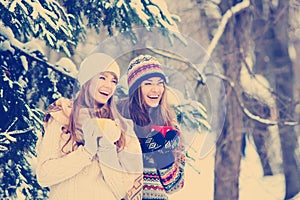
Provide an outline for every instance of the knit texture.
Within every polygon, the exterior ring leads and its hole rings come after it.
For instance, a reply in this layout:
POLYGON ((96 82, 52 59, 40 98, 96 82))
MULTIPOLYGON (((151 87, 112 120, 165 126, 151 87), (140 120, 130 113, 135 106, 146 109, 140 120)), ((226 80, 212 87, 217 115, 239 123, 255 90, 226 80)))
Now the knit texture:
POLYGON ((128 81, 129 95, 131 95, 138 87, 141 83, 143 81, 149 78, 154 77, 159 77, 163 79, 166 83, 166 78, 161 66, 157 59, 149 55, 140 55, 132 60, 129 64, 128 69, 127 76, 128 74, 128 81))
POLYGON ((113 72, 117 77, 119 81, 120 73, 119 65, 115 62, 113 58, 108 55, 101 53, 95 53, 86 57, 81 63, 79 71, 77 75, 77 78, 80 84, 80 86, 84 85, 85 83, 99 73, 107 71, 108 72, 113 72))
POLYGON ((184 184, 184 173, 185 159, 181 160, 180 160, 167 168, 158 170, 154 168, 144 168, 143 177, 144 181, 143 190, 143 200, 167 200, 168 198, 167 192, 168 193, 173 193, 183 188, 184 184))
POLYGON ((42 187, 50 187, 49 200, 78 200, 87 199, 91 200, 108 199, 122 199, 126 194, 126 199, 131 200, 140 200, 142 195, 142 162, 140 145, 138 140, 133 131, 131 120, 126 120, 127 128, 125 135, 126 144, 122 150, 118 151, 118 156, 120 164, 123 168, 123 170, 118 171, 100 162, 96 159, 92 159, 90 155, 81 144, 76 150, 72 151, 73 144, 69 143, 65 146, 65 151, 70 153, 66 154, 60 150, 70 136, 62 131, 69 118, 59 107, 55 108, 54 103, 52 112, 48 112, 48 120, 45 126, 45 132, 38 148, 38 152, 36 173, 38 182, 42 187))

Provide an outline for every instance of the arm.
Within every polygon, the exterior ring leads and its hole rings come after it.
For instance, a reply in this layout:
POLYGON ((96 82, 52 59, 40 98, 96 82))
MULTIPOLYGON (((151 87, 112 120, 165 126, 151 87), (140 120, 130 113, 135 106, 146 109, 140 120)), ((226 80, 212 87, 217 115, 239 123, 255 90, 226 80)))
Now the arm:
POLYGON ((184 147, 180 145, 173 153, 174 153, 175 161, 172 165, 164 169, 159 169, 157 170, 160 178, 160 180, 167 193, 173 193, 183 188, 184 184, 184 170, 186 159, 185 154, 184 147))
POLYGON ((129 126, 127 126, 128 130, 126 135, 125 133, 126 146, 118 154, 119 159, 122 166, 126 171, 128 173, 124 173, 126 190, 127 191, 127 195, 125 199, 132 200, 141 200, 142 198, 143 180, 143 167, 142 154, 140 144, 134 132, 133 133, 133 129, 129 129, 129 126))
POLYGON ((180 133, 178 129, 171 129, 166 132, 165 137, 165 143, 162 149, 158 150, 154 158, 157 167, 157 171, 161 182, 167 193, 172 193, 181 189, 184 185, 184 176, 185 156, 185 152, 182 140, 180 136, 180 133))
POLYGON ((61 151, 61 143, 65 142, 62 141, 61 128, 61 124, 57 121, 55 119, 51 118, 45 129, 45 133, 43 137, 40 145, 38 151, 37 169, 36 170, 37 179, 40 185, 46 187, 59 183, 68 179, 80 172, 83 168, 91 164, 91 158, 90 154, 85 151, 81 145, 74 151, 64 156, 61 151))
POLYGON ((98 153, 99 161, 101 168, 103 176, 109 186, 115 195, 117 199, 123 198, 133 200, 141 199, 142 187, 142 170, 143 172, 142 162, 141 151, 139 143, 132 129, 132 132, 129 126, 127 126, 127 132, 125 135, 125 139, 126 143, 123 149, 118 152, 116 146, 113 142, 111 137, 104 138, 108 135, 114 135, 114 124, 111 124, 110 126, 104 129, 103 137, 99 141, 99 146, 98 153))

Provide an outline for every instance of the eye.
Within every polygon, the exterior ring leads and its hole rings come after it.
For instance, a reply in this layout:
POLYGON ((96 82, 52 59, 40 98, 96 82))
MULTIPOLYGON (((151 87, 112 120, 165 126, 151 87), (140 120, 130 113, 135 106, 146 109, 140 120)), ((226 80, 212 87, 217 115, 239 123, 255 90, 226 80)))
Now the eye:
POLYGON ((100 81, 101 80, 105 80, 106 79, 105 76, 101 75, 102 76, 99 76, 100 81))
POLYGON ((152 85, 152 83, 150 82, 144 82, 144 85, 152 85))
POLYGON ((111 81, 115 84, 117 84, 119 82, 115 79, 114 79, 111 81))
POLYGON ((159 86, 163 86, 164 85, 164 81, 162 81, 158 83, 159 86))

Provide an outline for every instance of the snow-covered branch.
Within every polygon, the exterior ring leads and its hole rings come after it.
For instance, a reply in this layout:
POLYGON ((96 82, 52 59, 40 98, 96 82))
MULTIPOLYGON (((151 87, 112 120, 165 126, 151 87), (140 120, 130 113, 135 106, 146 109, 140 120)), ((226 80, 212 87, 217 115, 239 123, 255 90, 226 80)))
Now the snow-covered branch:
POLYGON ((21 130, 8 131, 14 126, 14 125, 18 120, 17 116, 13 121, 8 127, 5 131, 6 132, 0 132, 0 136, 5 136, 5 138, 1 138, 0 141, 1 142, 2 142, 8 139, 9 140, 13 142, 16 142, 16 139, 10 135, 12 135, 25 133, 27 132, 34 129, 33 127, 29 127, 25 129, 21 130))
POLYGON ((198 78, 200 79, 196 80, 201 84, 205 84, 206 81, 204 76, 196 66, 192 64, 186 59, 182 57, 180 57, 174 54, 172 54, 166 51, 158 49, 149 48, 147 49, 155 53, 164 57, 172 59, 183 63, 187 65, 191 68, 195 70, 198 75, 198 78))
POLYGON ((7 131, 3 132, 0 132, 0 136, 6 136, 8 138, 7 136, 18 134, 20 134, 25 133, 34 129, 34 127, 28 127, 28 128, 21 130, 16 130, 8 132, 7 131))
POLYGON ((35 61, 39 63, 41 63, 47 67, 52 69, 52 70, 64 75, 72 79, 73 79, 77 78, 72 74, 65 71, 59 67, 57 67, 42 59, 35 56, 24 50, 19 48, 19 47, 16 46, 11 44, 11 45, 14 49, 18 51, 22 54, 26 55, 25 56, 30 58, 35 61))
POLYGON ((243 1, 237 4, 228 10, 227 10, 223 16, 216 32, 214 36, 207 49, 207 53, 204 58, 201 64, 201 66, 205 66, 209 60, 220 39, 230 18, 237 13, 250 6, 250 0, 243 0, 243 1))
POLYGON ((299 122, 295 121, 278 121, 266 119, 254 114, 248 109, 247 109, 242 100, 241 95, 242 92, 236 87, 234 82, 229 78, 223 75, 224 74, 209 73, 205 75, 208 76, 214 76, 219 78, 227 82, 230 86, 234 92, 234 93, 243 112, 246 116, 255 121, 266 125, 278 125, 280 124, 290 126, 295 126, 300 124, 299 122))

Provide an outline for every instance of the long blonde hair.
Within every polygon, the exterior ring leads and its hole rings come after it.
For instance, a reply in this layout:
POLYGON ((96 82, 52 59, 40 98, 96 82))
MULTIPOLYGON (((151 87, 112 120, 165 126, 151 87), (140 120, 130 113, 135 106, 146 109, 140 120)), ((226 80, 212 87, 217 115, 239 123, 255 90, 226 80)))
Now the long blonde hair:
MULTIPOLYGON (((70 141, 72 145, 72 151, 78 146, 84 144, 83 134, 82 129, 82 125, 80 121, 79 113, 82 108, 86 108, 94 112, 89 112, 90 117, 105 118, 115 120, 117 119, 120 125, 121 129, 121 136, 116 143, 119 150, 123 149, 125 145, 125 135, 124 135, 127 130, 126 124, 124 120, 117 110, 116 106, 113 99, 113 95, 106 104, 96 104, 94 99, 89 92, 89 88, 91 84, 91 80, 90 80, 82 86, 75 100, 74 99, 72 110, 68 127, 67 131, 70 135, 69 139, 65 143, 62 148, 62 152, 68 153, 64 151, 64 149, 70 141)), ((114 73, 110 72, 113 75, 116 80, 117 77, 114 73)))

